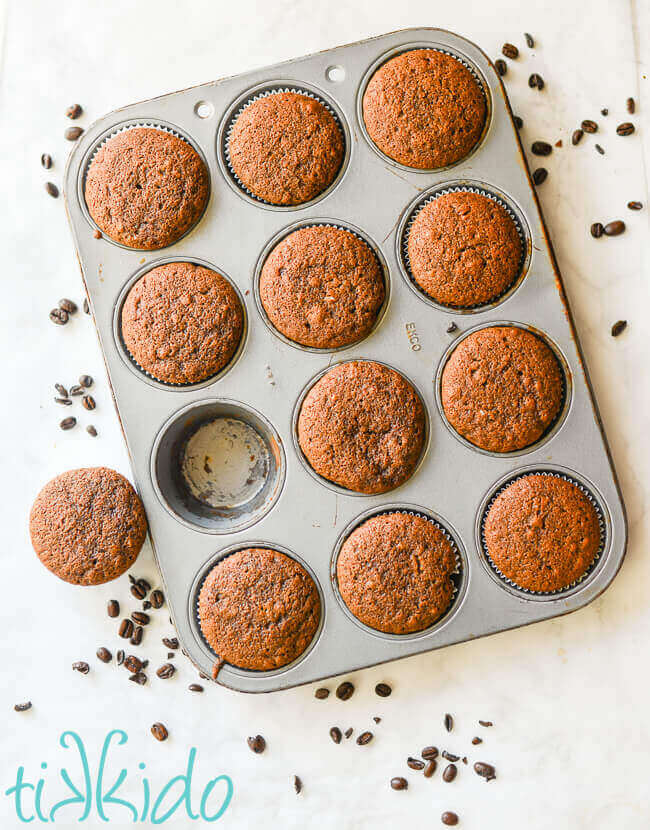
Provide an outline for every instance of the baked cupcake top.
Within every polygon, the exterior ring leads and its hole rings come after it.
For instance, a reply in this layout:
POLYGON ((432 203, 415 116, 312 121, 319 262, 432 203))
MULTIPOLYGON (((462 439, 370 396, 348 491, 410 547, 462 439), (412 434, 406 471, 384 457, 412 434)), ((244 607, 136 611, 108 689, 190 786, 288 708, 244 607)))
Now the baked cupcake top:
POLYGON ((262 548, 249 548, 237 552, 219 561, 209 573, 204 582, 199 595, 199 616, 201 629, 206 639, 219 658, 239 668, 264 671, 280 668, 298 658, 309 646, 318 628, 321 612, 319 594, 313 580, 301 565, 278 551, 262 548))
POLYGON ((199 219, 206 205, 209 194, 209 177, 203 161, 195 150, 186 141, 157 128, 133 128, 117 133, 103 144, 89 166, 85 184, 85 199, 90 215, 104 234, 125 246, 146 250, 158 249, 172 244, 187 232, 199 219))
POLYGON ((472 192, 454 191, 437 197, 424 206, 416 216, 408 233, 407 248, 411 273, 417 284, 438 303, 452 307, 468 307, 492 302, 514 283, 520 272, 523 249, 517 226, 506 210, 493 199, 472 192))
POLYGON ((409 382, 396 371, 372 361, 351 361, 334 367, 315 383, 303 400, 298 422, 298 442, 310 466, 321 476, 347 489, 366 494, 382 493, 398 487, 410 477, 418 463, 425 439, 425 416, 421 400, 409 382))
POLYGON ((469 442, 482 449, 497 453, 519 450, 534 444, 554 422, 562 407, 564 394, 562 370, 554 354, 544 341, 529 331, 513 326, 491 326, 479 330, 464 338, 453 351, 443 370, 441 384, 441 400, 446 417, 453 428, 469 442))
POLYGON ((467 156, 481 137, 486 117, 486 102, 481 88, 469 70, 454 57, 433 49, 418 49, 403 53, 386 61, 373 75, 368 83, 363 98, 363 119, 370 138, 383 153, 401 164, 420 169, 441 168, 452 164, 467 156))
POLYGON ((385 296, 382 270, 373 252, 366 243, 349 231, 333 227, 315 226, 296 230, 278 243, 266 260, 261 273, 259 286, 261 302, 272 325, 287 338, 304 346, 327 349, 348 345, 364 338, 373 327, 385 296))
POLYGON ((592 564, 600 547, 601 535, 597 511, 588 497, 572 482, 554 475, 530 474, 516 479, 499 494, 490 507, 484 522, 484 538, 489 556, 496 567, 504 576, 522 589, 539 592, 551 592, 565 589, 584 575, 592 564))
POLYGON ((186 262, 175 262, 159 266, 148 272, 132 286, 124 303, 121 316, 121 328, 124 344, 137 363, 150 375, 160 381, 174 384, 199 382, 217 373, 230 361, 238 346, 243 332, 244 314, 238 295, 228 280, 218 273, 205 267, 186 262))
POLYGON ((131 485, 122 475, 108 468, 97 467, 72 470, 62 473, 47 483, 38 494, 31 510, 29 525, 32 545, 42 563, 57 576, 67 582, 78 585, 95 585, 107 582, 120 576, 135 562, 146 537, 147 524, 142 503, 131 485))
POLYGON ((238 178, 248 190, 258 198, 275 205, 297 205, 310 201, 327 189, 337 176, 344 157, 344 143, 341 131, 333 116, 322 103, 303 94, 292 92, 271 94, 253 101, 237 117, 227 142, 231 167, 238 178))
POLYGON ((354 530, 342 545, 337 561, 337 579, 340 594, 353 615, 369 627, 389 634, 408 634, 424 630, 438 620, 450 606, 454 592, 454 584, 451 577, 457 568, 456 556, 452 545, 439 528, 423 517, 396 512, 371 517, 354 530))

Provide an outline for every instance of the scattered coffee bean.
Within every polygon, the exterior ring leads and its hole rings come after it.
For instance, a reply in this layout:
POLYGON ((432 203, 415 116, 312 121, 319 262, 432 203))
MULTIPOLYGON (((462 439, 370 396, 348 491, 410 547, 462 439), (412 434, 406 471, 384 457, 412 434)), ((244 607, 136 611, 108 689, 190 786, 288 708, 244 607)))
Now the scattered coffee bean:
POLYGON ((200 693, 204 692, 204 687, 199 684, 193 683, 188 686, 189 690, 193 692, 200 693))
POLYGON ((329 696, 330 692, 327 688, 322 687, 315 690, 315 695, 316 699, 323 700, 329 696))
POLYGON ((453 322, 448 325, 446 332, 450 334, 454 332, 458 329, 458 327, 456 323, 453 322))
POLYGON ((96 403, 93 397, 89 395, 87 395, 82 398, 82 405, 86 410, 91 411, 96 408, 96 403))
POLYGON ((548 171, 544 168, 537 168, 533 173, 532 177, 534 184, 538 186, 542 184, 546 180, 548 176, 548 171))
POLYGON ((364 731, 357 737, 356 742, 359 745, 366 745, 372 741, 373 737, 373 733, 368 731, 364 731))
POLYGON ((145 580, 137 580, 131 585, 130 590, 132 594, 136 599, 143 600, 147 595, 149 591, 149 587, 145 580))
POLYGON ((49 316, 50 321, 57 325, 64 325, 68 323, 69 317, 67 312, 57 307, 50 311, 49 316))
POLYGON ((456 778, 457 774, 457 766, 453 763, 449 763, 445 768, 442 775, 444 781, 448 783, 452 782, 456 778))
POLYGON ((266 742, 264 738, 260 735, 255 736, 247 738, 247 743, 249 747, 255 754, 259 754, 263 753, 266 747, 266 742))
POLYGON ((144 665, 142 660, 140 660, 137 656, 133 655, 128 655, 124 661, 124 666, 127 670, 133 674, 135 674, 143 669, 144 665))
POLYGON ((622 136, 628 136, 634 133, 635 129, 634 125, 630 122, 624 122, 617 126, 616 131, 617 135, 622 136))
POLYGON ((484 720, 479 720, 478 722, 481 726, 486 727, 490 727, 494 726, 492 721, 484 720))
POLYGON ((70 416, 62 420, 59 425, 62 430, 66 431, 74 428, 77 422, 75 417, 70 416))
POLYGON ((152 603, 148 600, 144 600, 142 604, 142 610, 145 611, 149 610, 152 606, 152 603))
POLYGON ((500 77, 506 76, 507 72, 507 63, 503 59, 499 58, 499 59, 495 60, 495 67, 500 77))
POLYGON ((607 236, 617 236, 623 233, 626 228, 625 223, 621 220, 615 220, 608 223, 604 226, 604 234, 607 236))
POLYGON ((432 777, 435 772, 437 768, 437 762, 434 760, 429 760, 427 763, 423 773, 424 777, 428 778, 432 777))
POLYGON ((136 683, 138 685, 145 685, 147 681, 147 675, 141 671, 134 674, 129 675, 129 680, 136 683))
POLYGON ((130 639, 130 642, 132 645, 139 646, 142 642, 144 631, 143 626, 135 626, 133 633, 130 639))
POLYGON ((93 437, 97 437, 98 433, 96 427, 93 425, 88 425, 86 428, 87 433, 91 436, 93 437))
POLYGON ((59 189, 54 183, 50 182, 46 182, 44 186, 47 193, 53 198, 58 198, 59 194, 59 189))
POLYGON ((496 772, 494 766, 483 762, 476 762, 473 766, 476 773, 487 781, 492 780, 496 778, 496 772))
POLYGON ((505 43, 502 48, 502 53, 505 57, 510 59, 514 59, 518 58, 519 54, 518 48, 514 45, 509 43, 505 43))
POLYGON ((85 388, 90 388, 93 384, 93 379, 90 375, 84 374, 79 377, 79 385, 85 388))
POLYGON ((523 122, 522 118, 517 115, 513 115, 513 120, 515 125, 518 130, 523 128, 523 122))
POLYGON ((164 603, 164 596, 163 592, 159 589, 155 589, 150 596, 151 606, 156 609, 160 609, 164 603))
POLYGON ((55 403, 60 404, 58 405, 68 406, 72 405, 72 401, 68 398, 61 398, 55 397, 54 399, 55 403))
POLYGON ((446 826, 456 826, 459 821, 457 814, 451 811, 446 811, 442 813, 441 818, 442 823, 446 826))
POLYGON ((634 98, 630 97, 628 97, 626 103, 626 108, 628 113, 630 114, 634 114, 635 112, 635 102, 634 98))
POLYGON ((626 329, 627 325, 627 321, 623 320, 619 320, 612 325, 611 330, 611 337, 617 337, 626 329))
POLYGON ((41 164, 43 168, 48 169, 52 168, 53 161, 51 155, 47 153, 43 153, 41 156, 41 164))
POLYGON ((70 314, 76 313, 78 309, 77 305, 71 300, 67 298, 64 298, 59 301, 59 307, 70 314))
POLYGON ((28 710, 32 708, 32 703, 29 701, 27 701, 22 703, 18 703, 14 705, 14 711, 19 712, 23 712, 28 710))
POLYGON ((172 677, 176 670, 174 665, 170 663, 164 663, 156 672, 157 676, 161 679, 168 679, 172 677))
POLYGON ((385 698, 389 696, 392 692, 392 688, 388 684, 384 683, 378 683, 375 687, 375 691, 378 696, 385 698))
POLYGON ((604 226, 600 222, 596 222, 591 225, 590 230, 592 237, 596 238, 600 238, 603 234, 604 230, 604 226))
POLYGON ((529 48, 534 48, 534 40, 531 34, 527 33, 524 33, 524 38, 525 36, 526 43, 529 48))
POLYGON ((87 662, 83 661, 77 661, 72 664, 72 669, 80 673, 85 675, 89 673, 90 668, 87 662))
POLYGON ((407 759, 407 766, 411 769, 418 771, 424 769, 425 765, 424 761, 409 756, 407 759))
POLYGON ((98 659, 105 663, 109 663, 112 659, 112 654, 108 649, 104 647, 100 647, 96 653, 98 659))
POLYGON ((477 736, 475 736, 472 740, 472 744, 474 745, 478 745, 482 743, 483 742, 481 738, 477 736))
POLYGON ((572 134, 572 144, 575 146, 580 142, 585 132, 581 129, 576 129, 572 134))
POLYGON ((147 667, 149 665, 149 661, 148 659, 144 659, 142 663, 142 667, 143 669, 147 667))
POLYGON ((351 698, 354 692, 354 686, 350 681, 345 681, 338 686, 336 690, 336 697, 341 700, 346 701, 351 698))
POLYGON ((55 390, 58 392, 61 397, 67 398, 68 396, 68 392, 66 388, 61 384, 59 383, 55 383, 54 386, 55 390))
POLYGON ((399 791, 408 789, 408 783, 406 779, 402 777, 393 777, 390 781, 390 785, 393 790, 399 791))
POLYGON ((166 727, 161 723, 154 723, 151 728, 151 732, 155 739, 162 742, 168 738, 168 731, 166 727))
POLYGON ((528 85, 530 88, 537 89, 541 91, 545 85, 543 78, 537 73, 530 74, 528 81, 528 85))
POLYGON ((125 657, 125 652, 121 649, 117 651, 116 656, 116 661, 118 666, 119 666, 123 665, 125 657))
POLYGON ((608 108, 602 108, 601 111, 601 115, 606 117, 607 116, 609 115, 609 111, 608 108))
POLYGON ((149 624, 150 620, 150 616, 143 612, 138 611, 134 611, 131 615, 132 620, 139 625, 143 626, 149 624))
POLYGON ((603 155, 605 154, 605 150, 604 149, 600 144, 596 143, 594 146, 596 151, 600 154, 603 155))
POLYGON ((88 301, 85 297, 83 303, 83 310, 86 315, 90 314, 90 310, 89 306, 88 301))
POLYGON ((381 722, 381 717, 375 716, 373 717, 373 721, 377 724, 381 722))
POLYGON ((70 387, 70 395, 73 396, 80 396, 84 394, 84 389, 80 385, 76 384, 70 387))
POLYGON ((454 723, 453 721, 453 717, 448 713, 446 713, 444 717, 444 725, 447 732, 451 732, 453 728, 454 723))
POLYGON ((552 145, 547 142, 543 141, 534 141, 531 146, 531 151, 534 155, 543 156, 549 156, 552 152, 552 145))
POLYGON ((438 757, 438 748, 434 746, 428 746, 421 750, 421 757, 426 760, 432 760, 438 757))
POLYGON ((353 729, 354 728, 350 727, 345 730, 344 735, 346 739, 349 739, 353 733, 353 729))
POLYGON ((84 131, 81 127, 76 126, 74 127, 70 127, 65 130, 64 135, 65 139, 69 141, 75 141, 82 135, 84 131))
POLYGON ((66 116, 71 119, 77 119, 81 115, 83 111, 81 105, 77 104, 73 104, 67 108, 66 112, 66 116))
POLYGON ((133 634, 134 627, 131 620, 124 618, 121 623, 118 632, 120 637, 126 639, 130 638, 133 634))
POLYGON ((172 659, 177 655, 173 652, 168 652, 167 654, 167 658, 168 660, 172 659))
POLYGON ((581 122, 581 127, 583 131, 587 133, 594 134, 598 131, 598 124, 592 120, 586 119, 581 122))
POLYGON ((445 759, 451 762, 457 762, 460 758, 460 756, 454 754, 447 751, 448 750, 443 750, 441 754, 445 759))
POLYGON ((329 731, 330 736, 335 744, 340 744, 342 739, 342 733, 339 727, 332 727, 329 731))
POLYGON ((627 205, 628 209, 632 210, 637 211, 641 210, 643 208, 643 204, 639 201, 631 201, 627 203, 627 205))
POLYGON ((302 789, 302 782, 298 775, 294 775, 293 778, 293 784, 296 794, 300 793, 302 789))
POLYGON ((174 638, 162 638, 162 642, 168 649, 175 650, 179 649, 179 642, 177 638, 173 637, 174 638))

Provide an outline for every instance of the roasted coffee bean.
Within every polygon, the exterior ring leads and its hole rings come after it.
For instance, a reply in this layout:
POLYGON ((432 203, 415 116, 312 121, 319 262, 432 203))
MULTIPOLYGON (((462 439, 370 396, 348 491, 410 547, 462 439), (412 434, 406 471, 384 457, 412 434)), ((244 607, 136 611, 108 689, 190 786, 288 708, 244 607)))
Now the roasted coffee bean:
POLYGON ((118 666, 119 666, 123 665, 125 657, 125 652, 121 649, 117 651, 116 656, 116 661, 118 666))
POLYGON ((47 153, 43 153, 41 156, 41 165, 46 169, 50 169, 53 163, 51 155, 47 153))
POLYGON ((161 679, 168 679, 172 677, 176 670, 174 665, 170 663, 164 663, 156 672, 157 676, 161 679))
POLYGON ((136 623, 143 626, 149 624, 150 620, 150 616, 144 612, 134 611, 131 615, 132 620, 136 623))
POLYGON ((407 759, 407 766, 412 769, 418 771, 424 769, 425 763, 418 759, 409 756, 407 759))
POLYGON ((453 763, 449 763, 445 768, 442 775, 444 781, 448 783, 452 782, 456 778, 457 774, 457 766, 453 763))
POLYGON ((65 130, 64 135, 65 139, 71 141, 75 141, 82 135, 84 131, 81 127, 76 126, 74 127, 70 127, 65 130))
POLYGON ((59 302, 59 307, 70 314, 76 313, 79 307, 71 300, 67 298, 62 298, 59 302))
POLYGON ((98 659, 105 663, 109 663, 112 659, 112 654, 108 649, 104 647, 100 647, 96 653, 98 659))
POLYGON ((83 310, 85 314, 90 314, 90 309, 87 298, 84 298, 83 303, 83 310))
POLYGON ((193 692, 200 693, 204 692, 204 687, 199 684, 193 683, 188 686, 189 690, 193 692))
POLYGON ((375 691, 378 696, 385 698, 389 696, 392 692, 392 688, 388 684, 384 683, 378 683, 375 687, 375 691))
POLYGON ((611 337, 617 337, 624 331, 627 326, 627 321, 623 320, 619 320, 612 325, 611 330, 611 337))
POLYGON ((89 395, 87 395, 82 398, 82 405, 86 410, 91 411, 96 408, 96 403, 93 397, 89 395))
POLYGON ((575 146, 580 142, 585 132, 581 129, 576 129, 572 134, 572 144, 575 146))
POLYGON ((73 104, 67 108, 66 112, 66 116, 71 119, 77 119, 81 115, 83 111, 81 105, 77 104, 73 104))
POLYGON ((147 676, 144 672, 140 671, 135 674, 131 674, 129 677, 129 680, 139 685, 145 685, 147 682, 147 676))
POLYGON ((513 115, 513 120, 515 125, 518 130, 523 128, 523 119, 517 115, 513 115))
POLYGON ((72 400, 68 398, 61 398, 55 397, 54 399, 55 403, 60 404, 58 405, 68 406, 72 405, 72 400))
POLYGON ((581 122, 581 127, 584 132, 592 134, 596 133, 598 130, 598 124, 592 120, 586 119, 581 122))
POLYGON ((327 688, 322 687, 315 690, 315 697, 320 700, 324 700, 329 696, 330 692, 327 688))
POLYGON ((255 736, 247 738, 247 743, 250 749, 256 754, 260 754, 265 751, 266 746, 266 742, 264 738, 260 735, 255 736))
POLYGON ((439 752, 437 747, 433 746, 428 746, 421 750, 421 755, 423 759, 428 760, 432 760, 438 757, 439 752))
POLYGON ((623 233, 626 228, 625 223, 621 220, 615 220, 610 222, 605 225, 603 231, 606 236, 617 236, 623 233))
POLYGON ((68 396, 68 392, 66 388, 61 384, 59 383, 55 383, 54 386, 55 390, 58 392, 61 397, 67 398, 68 396))
POLYGON ((454 725, 452 716, 448 713, 446 713, 444 717, 444 725, 447 732, 451 732, 453 728, 453 724, 454 725))
POLYGON ((139 579, 132 584, 130 590, 133 596, 140 600, 145 599, 150 589, 150 585, 145 581, 147 580, 139 579))
POLYGON ((605 154, 605 150, 604 149, 600 144, 596 143, 594 146, 596 151, 600 154, 603 155, 605 154))
POLYGON ((446 826, 456 826, 459 821, 457 814, 451 811, 446 811, 442 813, 441 818, 442 823, 446 826))
POLYGON ((142 667, 143 669, 147 667, 149 665, 149 661, 148 659, 144 659, 142 663, 142 667))
POLYGON ((86 374, 79 377, 79 385, 85 388, 90 388, 93 384, 93 378, 89 375, 86 374))
POLYGON ((162 642, 168 649, 175 650, 179 649, 179 642, 177 638, 173 637, 174 638, 162 638, 162 642))
POLYGON ((87 662, 83 661, 77 661, 72 664, 72 669, 84 675, 89 673, 90 668, 87 662))
POLYGON ((373 717, 373 721, 377 724, 381 722, 381 717, 375 716, 373 717))
POLYGON ((168 737, 168 731, 166 727, 161 723, 157 722, 152 725, 151 730, 152 735, 159 741, 165 741, 168 737))
POLYGON ((135 674, 143 669, 144 666, 143 661, 134 655, 128 655, 124 661, 124 666, 127 670, 133 674, 135 674))
POLYGON ((58 198, 59 194, 59 189, 54 183, 50 182, 46 182, 44 186, 47 193, 53 198, 58 198))
POLYGON ((616 131, 617 135, 622 136, 628 136, 634 133, 635 129, 634 125, 630 122, 624 122, 617 126, 616 131))
POLYGON ((494 726, 492 721, 484 720, 479 720, 478 722, 481 726, 486 727, 490 727, 494 726))
POLYGON ((463 756, 462 760, 463 764, 467 765, 468 763, 468 761, 467 756, 463 756))
POLYGON ((545 85, 543 78, 537 73, 530 74, 528 81, 528 86, 533 89, 535 88, 541 91, 545 85))
POLYGON ((390 781, 390 785, 392 789, 397 791, 406 790, 408 787, 408 783, 406 779, 402 777, 393 777, 390 781))
POLYGON ((344 701, 350 699, 354 692, 354 686, 350 681, 345 681, 338 686, 336 690, 336 697, 344 701))
POLYGON ((50 311, 49 316, 50 321, 57 325, 64 325, 68 323, 69 317, 68 313, 61 309, 57 307, 50 311))
POLYGON ((429 760, 427 763, 423 773, 424 777, 428 778, 432 777, 435 772, 437 768, 437 762, 434 760, 429 760))
POLYGON ((499 59, 495 60, 495 67, 500 77, 506 76, 507 72, 507 63, 503 59, 499 58, 499 59))
POLYGON ((607 115, 608 117, 609 112, 608 108, 602 108, 601 111, 601 115, 606 117, 607 115))
POLYGON ((473 766, 476 773, 487 781, 493 780, 496 776, 496 772, 494 766, 483 762, 476 762, 473 766))
POLYGON ((518 58, 519 54, 518 48, 514 45, 509 43, 505 43, 502 47, 502 53, 505 57, 510 59, 514 59, 518 58))
POLYGON ((603 234, 604 230, 604 226, 600 222, 596 222, 591 225, 590 230, 592 237, 596 238, 600 238, 603 234))
POLYGON ((342 739, 342 733, 339 727, 332 727, 329 731, 330 736, 335 744, 340 744, 342 739))
POLYGON ((480 737, 476 736, 472 739, 472 744, 474 745, 478 745, 482 743, 482 739, 480 737))
POLYGON ((302 782, 300 778, 296 775, 294 775, 293 778, 293 784, 296 794, 300 793, 302 789, 302 782))
POLYGON ((349 739, 353 733, 353 728, 350 727, 345 730, 344 735, 346 739, 349 739))
POLYGON ((552 145, 547 142, 543 141, 534 141, 531 146, 531 151, 534 155, 543 156, 549 156, 552 152, 552 145))
POLYGON ((109 617, 114 618, 119 617, 120 608, 118 600, 109 600, 107 607, 107 612, 109 617))
POLYGON ((451 762, 457 762, 460 758, 460 756, 454 754, 447 751, 448 750, 443 750, 441 754, 445 759, 451 762))
POLYGON ((32 703, 29 701, 27 701, 22 703, 18 703, 14 705, 14 710, 17 712, 23 712, 28 710, 32 708, 32 703))
POLYGON ((534 40, 531 34, 527 33, 523 33, 526 41, 527 46, 532 49, 535 45, 534 40))
POLYGON ((372 733, 368 731, 364 731, 357 737, 356 742, 359 745, 367 745, 374 737, 372 733))
POLYGON ((75 426, 77 422, 75 417, 70 416, 62 420, 59 425, 62 430, 66 431, 71 429, 75 426))
POLYGON ((627 205, 628 209, 632 210, 637 211, 641 210, 643 208, 643 204, 639 201, 631 201, 627 203, 627 205))
POLYGON ((118 632, 120 637, 126 639, 130 638, 133 634, 134 627, 131 620, 124 618, 121 623, 118 632))
POLYGON ((626 108, 628 113, 630 114, 634 114, 635 112, 635 103, 634 98, 630 97, 628 97, 626 103, 626 108))
POLYGON ((70 387, 70 395, 73 396, 80 396, 84 394, 84 389, 80 385, 76 384, 70 387))
POLYGON ((167 660, 172 659, 177 655, 173 652, 168 652, 167 655, 167 660))
POLYGON ((142 604, 142 610, 145 611, 149 610, 152 606, 152 603, 148 600, 144 600, 142 604))
POLYGON ((151 593, 150 598, 151 606, 156 609, 160 609, 164 603, 164 594, 160 589, 156 589, 151 593))
POLYGON ((142 626, 135 626, 133 633, 130 639, 130 643, 133 645, 139 646, 142 642, 144 630, 142 626))
POLYGON ((446 332, 449 334, 454 333, 458 328, 457 324, 453 322, 448 325, 446 332))
POLYGON ((542 184, 546 180, 548 176, 548 171, 544 168, 537 168, 533 173, 532 177, 534 184, 538 186, 542 184))

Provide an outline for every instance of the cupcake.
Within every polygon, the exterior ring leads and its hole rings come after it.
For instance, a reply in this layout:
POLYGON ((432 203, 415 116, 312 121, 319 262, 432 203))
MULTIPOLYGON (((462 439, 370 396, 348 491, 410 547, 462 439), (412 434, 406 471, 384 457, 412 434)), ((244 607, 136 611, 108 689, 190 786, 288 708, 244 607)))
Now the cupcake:
POLYGON ((205 267, 186 262, 173 262, 154 268, 138 280, 129 291, 123 306, 121 316, 121 331, 124 344, 132 357, 143 370, 156 380, 172 384, 196 383, 213 376, 229 363, 240 343, 244 325, 244 312, 238 296, 231 283, 220 274, 205 267))
POLYGON ((103 233, 115 241, 132 248, 147 250, 163 248, 177 241, 197 222, 203 212, 209 198, 209 176, 202 159, 189 143, 163 130, 152 128, 130 128, 116 134, 103 143, 91 162, 86 176, 85 199, 90 215, 103 233))
POLYGON ((353 491, 366 494, 384 493, 404 483, 413 473, 423 450, 425 435, 425 414, 421 400, 410 383, 396 371, 372 361, 351 361, 334 367, 315 383, 304 398, 298 420, 298 438, 300 447, 307 461, 317 474, 334 483, 353 491))
POLYGON ((370 138, 385 155, 404 165, 419 169, 441 168, 454 164, 468 155, 480 139, 486 119, 486 100, 481 87, 470 71, 454 57, 434 49, 416 49, 401 54, 386 61, 372 76, 367 85, 363 98, 363 119, 370 138))
POLYGON ((344 139, 340 128, 332 114, 321 102, 306 95, 294 92, 279 92, 257 99, 245 107, 237 117, 227 140, 227 151, 231 168, 238 179, 255 197, 274 205, 293 206, 310 201, 327 189, 337 176, 344 157, 344 139))
POLYGON ((301 345, 315 348, 330 349, 349 345, 363 339, 373 327, 385 298, 383 274, 376 256, 367 244, 348 230, 324 226, 311 226, 294 231, 277 244, 264 263, 260 277, 259 289, 261 302, 272 325, 287 338, 301 345))
POLYGON ((490 326, 474 332, 463 339, 454 350, 445 365, 441 380, 441 401, 447 420, 460 435, 475 446, 491 452, 504 453, 523 449, 537 442, 556 421, 564 401, 563 373, 555 355, 542 339, 527 330, 513 326, 490 326))
POLYGON ((520 273, 523 250, 522 242, 516 224, 504 207, 488 196, 464 191, 453 191, 434 198, 418 212, 408 232, 407 248, 410 271, 415 281, 424 292, 440 304, 454 308, 471 307, 491 302, 504 293, 515 281, 520 273))
POLYGON ((201 630, 208 643, 221 660, 243 669, 266 671, 280 668, 294 661, 308 648, 319 626, 321 611, 318 591, 311 577, 301 565, 278 551, 264 548, 249 548, 237 552, 222 559, 211 569, 200 590, 198 611, 201 630))
POLYGON ((378 631, 393 634, 409 634, 424 630, 441 618, 451 605, 455 589, 452 576, 459 569, 453 545, 432 521, 420 516, 397 512, 373 516, 357 527, 343 543, 337 560, 336 571, 339 591, 343 600, 353 615, 364 624, 378 631))
POLYGON ((62 580, 77 585, 98 585, 115 579, 125 572, 135 561, 146 538, 147 524, 142 503, 131 485, 122 475, 108 468, 99 467, 71 470, 59 475, 46 484, 38 494, 31 510, 29 526, 33 548, 44 565, 62 580))
POLYGON ((484 521, 483 536, 488 557, 501 575, 518 587, 532 592, 553 592, 567 588, 583 577, 593 563, 600 549, 601 535, 598 513, 591 500, 576 484, 557 475, 547 475, 534 473, 517 478, 504 488, 492 502, 484 521))

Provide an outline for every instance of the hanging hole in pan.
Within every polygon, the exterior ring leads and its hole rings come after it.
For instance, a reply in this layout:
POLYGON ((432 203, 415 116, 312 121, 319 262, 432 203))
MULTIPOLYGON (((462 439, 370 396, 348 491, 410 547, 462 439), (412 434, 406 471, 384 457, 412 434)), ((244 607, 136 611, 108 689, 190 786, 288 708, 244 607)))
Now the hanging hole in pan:
POLYGON ((199 100, 194 106, 194 112, 196 116, 202 119, 208 119, 214 115, 214 106, 209 102, 203 100, 199 100))
POLYGON ((338 65, 332 65, 327 68, 325 73, 327 80, 333 83, 340 83, 344 81, 346 76, 345 70, 342 66, 338 65))

